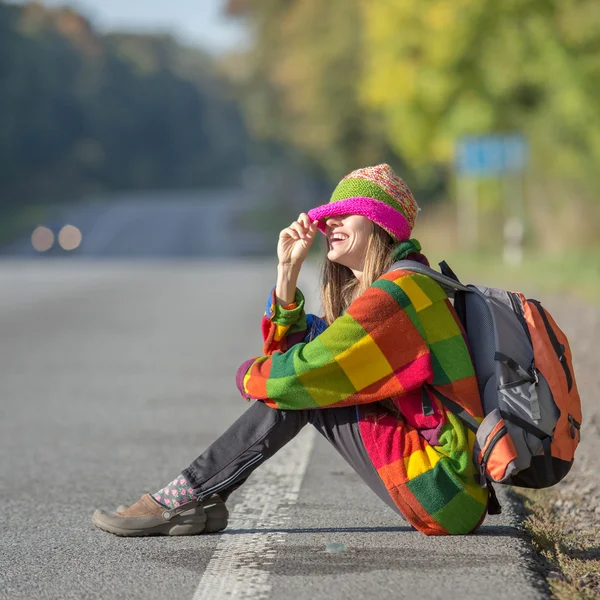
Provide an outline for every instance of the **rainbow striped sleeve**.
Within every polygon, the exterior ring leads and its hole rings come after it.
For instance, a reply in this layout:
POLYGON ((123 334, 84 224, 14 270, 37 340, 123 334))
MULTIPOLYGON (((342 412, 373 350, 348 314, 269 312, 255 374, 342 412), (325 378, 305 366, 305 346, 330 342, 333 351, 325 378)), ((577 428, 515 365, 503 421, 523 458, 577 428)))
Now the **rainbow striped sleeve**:
POLYGON ((324 320, 312 314, 306 314, 304 309, 305 301, 302 292, 297 288, 293 304, 282 306, 276 302, 275 286, 271 291, 267 300, 266 306, 261 325, 263 340, 263 354, 268 356, 278 352, 284 352, 296 344, 313 338, 324 330, 326 326, 324 320))
POLYGON ((353 303, 347 311, 312 341, 299 343, 287 351, 246 361, 238 371, 237 382, 241 393, 245 398, 262 400, 270 406, 288 410, 363 404, 405 394, 432 380, 434 374, 431 356, 424 329, 418 314, 419 305, 429 305, 435 300, 427 296, 428 289, 435 292, 435 288, 422 288, 413 279, 412 275, 396 271, 384 275, 353 303))

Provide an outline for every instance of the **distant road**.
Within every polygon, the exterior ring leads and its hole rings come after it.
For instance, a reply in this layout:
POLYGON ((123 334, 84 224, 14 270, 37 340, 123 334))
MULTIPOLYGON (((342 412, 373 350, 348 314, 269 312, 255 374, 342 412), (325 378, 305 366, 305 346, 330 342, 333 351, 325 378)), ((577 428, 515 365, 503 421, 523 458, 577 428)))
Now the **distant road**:
MULTIPOLYGON (((257 205, 256 199, 246 191, 233 189, 195 192, 149 193, 130 194, 119 197, 115 196, 102 203, 75 205, 51 223, 46 224, 57 234, 63 225, 69 224, 78 227, 83 235, 81 247, 67 253, 56 244, 45 256, 123 257, 232 257, 242 255, 263 255, 274 248, 276 241, 243 227, 244 214, 257 205)), ((29 234, 0 252, 0 256, 35 256, 39 254, 32 246, 29 234)))
MULTIPOLYGON (((502 516, 489 518, 477 536, 429 538, 413 531, 360 481, 341 459, 309 426, 230 497, 231 527, 223 534, 174 538, 120 539, 94 528, 89 520, 95 508, 135 502, 145 491, 155 491, 179 473, 248 406, 234 387, 234 373, 243 360, 261 352, 260 317, 275 274, 273 261, 241 260, 211 261, 96 261, 90 260, 0 261, 0 556, 0 600, 156 599, 201 600, 311 600, 416 599, 465 600, 470 598, 536 600, 546 596, 538 575, 529 570, 529 551, 508 503, 502 516), (328 543, 344 544, 346 552, 325 553, 328 543)), ((116 234, 93 237, 98 253, 128 247, 118 226, 128 222, 120 208, 99 230, 116 234)), ((308 265, 299 283, 313 303, 315 268, 308 265)), ((227 249, 229 240, 203 226, 203 239, 227 249)), ((165 215, 160 244, 179 239, 165 215)), ((215 206, 208 211, 209 215, 221 214, 215 206)))

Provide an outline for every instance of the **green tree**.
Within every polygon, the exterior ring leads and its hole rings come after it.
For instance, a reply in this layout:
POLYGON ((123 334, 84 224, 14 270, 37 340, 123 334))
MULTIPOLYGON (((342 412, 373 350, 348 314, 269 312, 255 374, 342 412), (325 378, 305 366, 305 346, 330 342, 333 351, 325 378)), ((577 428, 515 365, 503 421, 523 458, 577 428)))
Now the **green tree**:
POLYGON ((257 138, 275 141, 295 150, 317 170, 321 170, 333 179, 350 170, 383 158, 387 149, 381 121, 374 112, 363 107, 358 96, 363 77, 363 24, 358 0, 332 0, 325 5, 317 0, 290 2, 286 0, 267 0, 260 2, 231 0, 228 5, 230 13, 248 18, 256 34, 254 46, 245 58, 245 69, 241 71, 246 113, 249 125, 257 138))
POLYGON ((140 188, 171 188, 234 183, 247 160, 249 141, 242 116, 229 84, 219 75, 213 62, 200 51, 183 47, 167 36, 122 34, 99 35, 84 17, 69 9, 49 9, 34 3, 16 7, 0 2, 0 206, 17 206, 25 203, 75 199, 91 191, 140 188))
POLYGON ((448 164, 452 157, 454 141, 460 134, 519 130, 531 139, 538 166, 555 173, 580 177, 600 158, 600 106, 597 101, 600 63, 600 5, 592 0, 566 0, 562 2, 547 0, 494 2, 490 0, 391 0, 384 2, 361 2, 366 31, 365 50, 367 65, 360 93, 366 105, 385 114, 389 143, 414 165, 425 166, 436 161, 448 164))

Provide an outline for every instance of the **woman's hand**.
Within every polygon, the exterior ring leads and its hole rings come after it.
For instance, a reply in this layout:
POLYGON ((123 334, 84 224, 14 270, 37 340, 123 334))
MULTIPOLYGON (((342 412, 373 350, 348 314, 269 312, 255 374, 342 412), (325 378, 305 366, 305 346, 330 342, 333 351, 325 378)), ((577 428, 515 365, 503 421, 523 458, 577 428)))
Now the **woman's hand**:
POLYGON ((277 251, 280 266, 292 267, 299 269, 305 259, 317 233, 317 221, 312 222, 306 213, 301 213, 296 221, 280 232, 277 251))

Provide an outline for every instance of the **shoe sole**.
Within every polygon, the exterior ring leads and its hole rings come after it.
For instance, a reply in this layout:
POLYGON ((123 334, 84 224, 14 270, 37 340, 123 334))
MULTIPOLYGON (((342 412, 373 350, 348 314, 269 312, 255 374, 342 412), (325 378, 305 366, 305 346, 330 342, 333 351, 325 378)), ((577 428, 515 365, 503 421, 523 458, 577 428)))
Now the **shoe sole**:
POLYGON ((175 517, 168 522, 160 523, 153 527, 146 527, 138 529, 124 528, 111 523, 111 517, 98 510, 92 515, 92 523, 97 527, 108 533, 123 537, 136 537, 162 535, 172 536, 185 535, 197 535, 205 532, 207 520, 205 514, 201 518, 179 517, 175 517))
MULTIPOLYGON (((228 524, 229 512, 225 504, 221 501, 210 504, 209 502, 205 506, 206 521, 205 528, 203 533, 215 533, 224 530, 228 524)), ((123 512, 128 509, 128 505, 118 505, 117 512, 123 512)))

